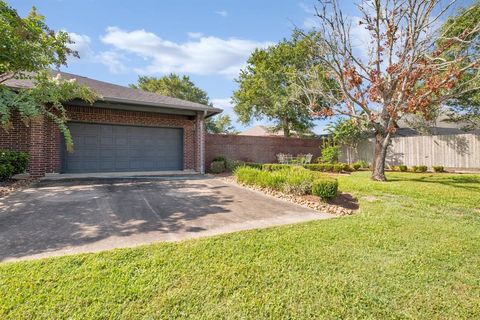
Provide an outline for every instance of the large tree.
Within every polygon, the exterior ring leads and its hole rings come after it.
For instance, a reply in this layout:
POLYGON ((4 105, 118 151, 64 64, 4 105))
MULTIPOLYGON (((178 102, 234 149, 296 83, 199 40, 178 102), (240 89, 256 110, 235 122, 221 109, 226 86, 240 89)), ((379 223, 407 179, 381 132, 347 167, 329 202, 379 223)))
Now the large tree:
MULTIPOLYGON (((283 131, 285 136, 289 137, 293 130, 298 134, 310 133, 314 125, 314 117, 306 105, 306 97, 295 84, 299 80, 297 76, 299 72, 311 67, 309 63, 309 52, 308 43, 294 35, 293 40, 284 40, 277 44, 264 49, 256 49, 248 59, 246 68, 242 70, 237 80, 239 87, 233 95, 234 110, 243 124, 248 124, 254 119, 266 119, 275 122, 274 131, 283 131)), ((322 104, 320 97, 315 103, 322 104)))
MULTIPOLYGON (((159 78, 148 76, 140 76, 138 79, 137 84, 131 84, 130 87, 156 93, 162 95, 181 99, 206 105, 212 105, 207 93, 192 82, 189 77, 185 75, 182 76, 172 73, 159 78)), ((205 121, 205 127, 207 132, 212 133, 223 133, 221 134, 235 133, 230 117, 226 115, 218 115, 218 116, 207 118, 205 121)))
MULTIPOLYGON (((459 81, 466 72, 472 74, 475 80, 478 76, 478 56, 468 58, 451 48, 461 43, 470 42, 479 31, 478 24, 467 28, 457 36, 450 36, 446 30, 435 28, 454 5, 454 0, 445 4, 439 0, 363 0, 358 5, 359 15, 358 28, 364 28, 367 34, 368 42, 361 45, 369 49, 366 58, 360 53, 358 39, 352 39, 351 20, 343 13, 336 0, 320 1, 316 11, 319 25, 315 36, 305 35, 305 39, 310 39, 313 60, 327 68, 330 76, 340 87, 341 95, 325 86, 322 81, 309 81, 316 85, 303 87, 306 94, 322 97, 330 102, 330 106, 309 105, 313 113, 327 116, 344 115, 360 121, 366 121, 372 126, 375 133, 375 148, 372 179, 383 181, 387 180, 384 173, 387 149, 396 130, 398 121, 407 114, 422 114, 428 118, 430 105, 438 105, 447 100, 473 90, 469 82, 459 81), (443 57, 448 50, 451 55, 448 60, 443 57)), ((308 77, 317 78, 316 72, 310 72, 308 77)), ((463 14, 468 15, 472 9, 468 9, 463 14)))
POLYGON ((45 23, 45 18, 37 13, 34 6, 26 18, 20 17, 15 9, 7 5, 4 1, 0 0, 0 33, 1 37, 0 48, 0 124, 6 131, 12 127, 12 112, 18 112, 20 116, 26 125, 38 118, 44 116, 55 122, 65 137, 67 147, 70 151, 73 146, 71 136, 66 124, 68 117, 62 103, 78 98, 87 102, 92 103, 98 98, 97 94, 88 88, 80 86, 73 81, 65 81, 58 76, 52 77, 50 68, 66 65, 68 56, 78 57, 77 53, 68 47, 72 42, 66 32, 54 32, 45 23), (8 81, 15 78, 29 79, 34 82, 36 88, 28 89, 20 89, 12 90, 4 84, 8 81))
MULTIPOLYGON (((459 81, 468 83, 475 90, 458 95, 447 101, 448 108, 448 114, 451 121, 460 123, 463 128, 467 130, 480 128, 480 90, 475 88, 480 88, 480 80, 476 75, 473 69, 472 72, 465 72, 459 81)), ((465 30, 472 29, 480 23, 480 1, 477 0, 470 9, 464 9, 460 10, 458 14, 449 18, 444 24, 442 29, 448 37, 460 37, 465 30)), ((480 34, 476 33, 471 35, 467 42, 460 42, 445 53, 443 58, 452 59, 458 54, 465 56, 465 64, 478 58, 480 51, 480 34)), ((440 46, 444 40, 440 39, 440 46)))

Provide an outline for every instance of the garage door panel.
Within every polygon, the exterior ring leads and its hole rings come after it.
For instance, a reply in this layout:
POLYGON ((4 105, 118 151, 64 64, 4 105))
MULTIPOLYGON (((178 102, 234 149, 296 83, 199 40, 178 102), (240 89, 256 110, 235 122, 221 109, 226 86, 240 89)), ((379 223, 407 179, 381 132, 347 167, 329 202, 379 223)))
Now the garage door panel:
POLYGON ((75 146, 73 154, 66 152, 64 141, 62 152, 62 172, 98 172, 121 171, 146 171, 169 170, 183 170, 183 130, 175 128, 139 127, 133 126, 111 125, 76 123, 70 123, 69 126, 75 146))

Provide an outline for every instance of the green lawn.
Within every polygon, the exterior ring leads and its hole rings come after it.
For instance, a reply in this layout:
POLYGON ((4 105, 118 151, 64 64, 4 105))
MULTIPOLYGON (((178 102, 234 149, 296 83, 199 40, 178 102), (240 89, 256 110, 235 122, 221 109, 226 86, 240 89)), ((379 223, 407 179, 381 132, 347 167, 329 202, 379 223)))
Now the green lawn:
POLYGON ((0 318, 71 318, 75 319, 98 318, 148 319, 163 318, 351 318, 422 318, 427 319, 480 318, 480 175, 462 175, 395 173, 388 174, 389 183, 371 182, 366 171, 339 178, 341 190, 353 193, 360 199, 361 212, 354 216, 257 231, 251 231, 178 243, 170 243, 91 254, 0 265, 0 318))

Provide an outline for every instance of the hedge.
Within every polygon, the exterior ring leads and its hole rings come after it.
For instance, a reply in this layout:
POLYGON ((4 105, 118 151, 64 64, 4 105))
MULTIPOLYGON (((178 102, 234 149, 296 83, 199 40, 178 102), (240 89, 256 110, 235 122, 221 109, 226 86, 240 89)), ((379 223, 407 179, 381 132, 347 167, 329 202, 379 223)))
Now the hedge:
POLYGON ((7 179, 13 176, 13 175, 25 172, 28 164, 29 159, 29 155, 27 152, 23 152, 8 150, 0 150, 0 179, 7 179))
POLYGON ((317 181, 314 194, 319 196, 323 199, 330 199, 335 196, 332 196, 335 183, 338 189, 338 184, 335 178, 326 177, 319 173, 307 170, 299 166, 289 166, 281 169, 269 171, 256 169, 251 167, 244 166, 236 169, 235 174, 238 182, 249 185, 253 185, 265 188, 282 191, 287 193, 298 195, 313 194, 314 181, 317 181))
POLYGON ((337 196, 338 188, 338 182, 336 179, 328 178, 324 177, 326 178, 323 178, 317 179, 312 182, 312 194, 318 196, 324 200, 329 200, 333 199, 337 196))

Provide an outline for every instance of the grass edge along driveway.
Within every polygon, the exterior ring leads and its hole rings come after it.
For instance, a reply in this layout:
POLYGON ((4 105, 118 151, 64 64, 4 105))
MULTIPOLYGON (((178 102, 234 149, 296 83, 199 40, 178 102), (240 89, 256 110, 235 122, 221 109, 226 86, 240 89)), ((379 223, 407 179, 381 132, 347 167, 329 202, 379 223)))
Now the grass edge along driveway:
POLYGON ((371 182, 366 171, 339 178, 340 190, 355 194, 359 199, 362 212, 350 217, 232 234, 177 243, 168 243, 82 255, 6 264, 0 264, 0 318, 71 318, 75 319, 98 318, 313 318, 479 318, 480 312, 480 175, 390 173, 388 183, 371 182))

